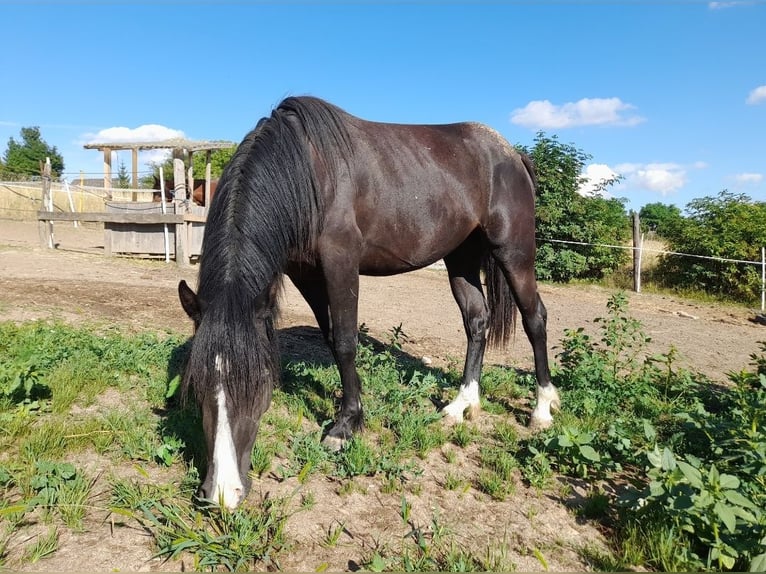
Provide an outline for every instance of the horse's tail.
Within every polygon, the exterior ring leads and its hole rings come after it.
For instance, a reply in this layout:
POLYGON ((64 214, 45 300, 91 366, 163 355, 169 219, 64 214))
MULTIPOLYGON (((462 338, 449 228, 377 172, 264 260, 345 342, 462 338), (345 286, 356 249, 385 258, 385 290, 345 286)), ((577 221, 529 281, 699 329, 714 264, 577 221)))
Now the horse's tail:
POLYGON ((482 266, 484 271, 489 312, 488 342, 490 346, 501 348, 506 347, 515 328, 516 318, 516 304, 505 276, 495 258, 488 251, 483 259, 482 266))
POLYGON ((520 152, 520 156, 523 164, 527 172, 531 179, 535 195, 537 194, 538 190, 537 179, 534 167, 534 163, 530 156, 525 153, 520 152))
MULTIPOLYGON (((505 275, 494 257, 487 251, 484 256, 482 263, 485 279, 489 312, 488 342, 491 347, 505 348, 515 330, 516 322, 517 306, 505 275)), ((533 161, 527 154, 519 152, 523 164, 531 180, 533 192, 536 196, 538 186, 533 161)))

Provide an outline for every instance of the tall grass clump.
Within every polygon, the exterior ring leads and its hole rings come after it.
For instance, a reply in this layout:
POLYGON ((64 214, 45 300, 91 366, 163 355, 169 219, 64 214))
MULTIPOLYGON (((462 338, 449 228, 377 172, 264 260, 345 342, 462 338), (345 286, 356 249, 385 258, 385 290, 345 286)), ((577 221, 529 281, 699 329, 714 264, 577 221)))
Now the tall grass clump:
POLYGON ((0 489, 0 531, 11 533, 5 538, 0 537, 0 561, 8 564, 45 558, 57 550, 58 535, 65 529, 77 531, 85 529, 90 513, 104 511, 101 488, 94 488, 98 479, 80 467, 81 453, 86 450, 119 462, 153 463, 159 466, 185 465, 181 452, 192 460, 196 455, 186 442, 194 415, 176 408, 164 419, 159 415, 167 409, 170 383, 181 370, 185 341, 179 336, 162 337, 149 333, 125 335, 114 329, 89 326, 71 326, 59 322, 35 321, 24 323, 0 322, 0 489), (50 536, 33 539, 25 532, 40 522, 53 524, 50 536), (7 556, 9 547, 17 550, 12 563, 7 556))
MULTIPOLYGON (((363 382, 363 400, 365 411, 365 435, 353 437, 339 453, 326 453, 319 444, 321 436, 313 431, 292 429, 289 436, 278 429, 284 417, 266 415, 255 445, 259 469, 270 463, 265 462, 267 446, 276 439, 289 446, 288 452, 282 454, 289 461, 279 469, 283 475, 295 476, 319 469, 342 478, 378 474, 399 480, 419 473, 417 460, 447 442, 449 436, 440 423, 441 415, 434 409, 433 402, 451 384, 441 371, 427 368, 403 352, 402 345, 408 338, 400 326, 392 329, 389 341, 381 344, 367 337, 364 328, 357 353, 357 367, 363 382)), ((314 420, 324 430, 332 421, 339 404, 342 388, 335 364, 325 365, 295 360, 284 365, 282 388, 275 392, 271 411, 283 409, 314 420)))
POLYGON ((580 329, 566 331, 554 377, 563 394, 565 409, 552 429, 521 441, 521 467, 530 482, 540 479, 536 469, 544 465, 565 476, 627 482, 610 515, 603 517, 616 529, 619 554, 631 556, 652 568, 698 570, 762 569, 766 562, 766 429, 766 356, 753 356, 755 371, 730 374, 730 386, 718 387, 702 376, 677 367, 675 350, 650 356, 645 350, 649 341, 639 321, 629 316, 626 295, 617 292, 607 303, 607 316, 596 320, 601 332, 598 338, 580 329))
POLYGON ((194 570, 217 571, 222 569, 233 572, 252 571, 255 566, 260 565, 270 568, 279 568, 278 558, 286 544, 284 529, 288 515, 286 511, 286 499, 276 498, 266 499, 259 507, 243 505, 233 511, 217 506, 194 506, 189 499, 163 494, 160 490, 120 481, 115 488, 111 508, 113 513, 135 519, 153 536, 157 556, 175 560, 187 554, 192 557, 194 570))

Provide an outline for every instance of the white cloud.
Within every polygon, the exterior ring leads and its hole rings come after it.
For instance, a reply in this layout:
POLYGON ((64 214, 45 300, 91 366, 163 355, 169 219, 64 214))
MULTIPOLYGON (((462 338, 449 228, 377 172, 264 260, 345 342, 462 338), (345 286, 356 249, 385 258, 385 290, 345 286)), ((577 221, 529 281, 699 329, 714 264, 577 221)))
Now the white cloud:
POLYGON ((734 176, 735 181, 739 184, 742 185, 756 184, 761 183, 764 179, 764 175, 760 173, 742 173, 734 176))
MULTIPOLYGON (((88 133, 83 136, 84 143, 119 143, 142 142, 154 142, 186 137, 184 132, 156 124, 147 124, 132 128, 118 126, 103 129, 95 133, 88 133)), ((170 150, 157 149, 159 150, 146 150, 141 152, 141 159, 147 163, 163 163, 169 156, 170 150)))
POLYGON ((753 4, 751 1, 714 1, 708 3, 709 9, 713 10, 717 10, 730 8, 740 6, 745 6, 753 4))
POLYGON ((552 129, 594 125, 633 126, 645 121, 642 117, 627 113, 636 107, 623 102, 617 97, 612 98, 584 98, 576 102, 570 102, 560 105, 556 105, 547 100, 538 100, 530 102, 524 107, 513 110, 511 114, 511 123, 534 129, 552 129))
POLYGON ((590 164, 585 169, 583 175, 584 179, 577 191, 581 195, 588 197, 599 196, 607 198, 612 198, 611 194, 602 189, 603 182, 614 179, 619 175, 611 168, 605 164, 590 164))
POLYGON ((633 182, 648 190, 658 192, 664 196, 681 188, 687 183, 687 172, 682 166, 666 163, 661 164, 649 164, 638 170, 631 177, 633 182))
POLYGON ((766 85, 761 85, 752 90, 749 94, 747 98, 746 103, 752 105, 758 104, 766 101, 766 85))
MULTIPOLYGON (((599 185, 606 180, 620 177, 621 180, 614 185, 617 190, 644 190, 657 193, 664 197, 673 193, 682 188, 688 182, 688 170, 693 169, 703 169, 708 166, 703 162, 696 162, 688 166, 667 162, 665 163, 623 163, 612 166, 604 164, 589 164, 582 175, 586 180, 577 191, 582 195, 590 196, 599 194, 599 185)), ((599 195, 609 198, 614 196, 607 192, 603 192, 599 195)))
POLYGON ((86 134, 87 143, 104 143, 127 142, 152 142, 185 137, 183 131, 177 130, 156 124, 145 124, 136 128, 118 127, 114 127, 103 129, 94 134, 86 134))
MULTIPOLYGON (((622 180, 616 184, 617 188, 625 191, 636 190, 643 190, 658 193, 664 197, 673 193, 685 186, 689 178, 689 170, 696 169, 705 169, 708 165, 700 160, 689 165, 684 165, 670 162, 660 163, 623 163, 612 166, 594 164, 592 172, 602 179, 612 177, 621 176, 622 180)), ((591 165, 584 175, 591 178, 590 170, 591 165)))
POLYGON ((666 196, 682 188, 688 181, 688 169, 702 169, 706 167, 705 162, 696 162, 690 166, 667 162, 668 163, 652 163, 644 164, 626 163, 615 166, 614 170, 624 176, 624 185, 629 188, 643 189, 666 196))

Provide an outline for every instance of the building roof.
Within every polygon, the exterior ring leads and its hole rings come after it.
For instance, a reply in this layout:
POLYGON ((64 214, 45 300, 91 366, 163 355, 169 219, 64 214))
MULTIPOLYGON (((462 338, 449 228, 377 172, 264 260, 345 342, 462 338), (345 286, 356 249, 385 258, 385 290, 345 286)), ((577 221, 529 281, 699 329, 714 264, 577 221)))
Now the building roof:
POLYGON ((113 151, 120 150, 139 150, 166 149, 184 149, 188 151, 193 152, 222 149, 227 149, 237 146, 235 142, 220 140, 189 140, 182 138, 167 139, 169 140, 146 142, 117 142, 89 143, 82 146, 86 149, 109 150, 113 151))

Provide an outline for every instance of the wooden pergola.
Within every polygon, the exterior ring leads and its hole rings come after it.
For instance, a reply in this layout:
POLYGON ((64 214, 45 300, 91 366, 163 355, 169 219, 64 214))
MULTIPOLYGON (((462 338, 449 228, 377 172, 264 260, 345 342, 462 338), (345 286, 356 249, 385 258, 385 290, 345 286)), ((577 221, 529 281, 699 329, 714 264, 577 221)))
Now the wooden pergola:
MULTIPOLYGON (((85 144, 84 149, 95 149, 103 152, 104 178, 104 189, 110 189, 112 182, 112 152, 121 151, 132 151, 132 180, 135 188, 138 180, 138 157, 139 151, 166 149, 172 150, 174 160, 182 160, 184 154, 189 153, 189 178, 193 179, 191 173, 192 155, 197 152, 206 152, 205 189, 205 199, 209 202, 211 174, 211 151, 222 149, 228 149, 236 146, 235 142, 220 140, 189 140, 182 138, 173 138, 168 140, 145 142, 110 142, 85 144)), ((183 171, 183 163, 181 163, 179 172, 179 162, 174 161, 174 190, 184 190, 185 186, 181 185, 187 176, 183 171)))
POLYGON ((173 228, 174 258, 179 265, 188 265, 192 256, 199 253, 208 209, 210 204, 211 154, 213 150, 228 149, 237 146, 233 141, 195 141, 178 138, 161 141, 145 142, 110 142, 85 144, 84 149, 96 149, 103 152, 104 162, 104 189, 112 189, 112 152, 130 150, 132 154, 133 202, 119 202, 107 203, 105 212, 91 212, 59 213, 52 209, 50 186, 50 160, 46 162, 43 174, 42 207, 38 214, 41 244, 53 249, 53 221, 66 221, 103 222, 105 231, 105 253, 112 254, 112 237, 126 238, 119 244, 130 243, 125 249, 116 249, 121 253, 154 253, 144 248, 153 241, 153 235, 159 233, 164 242, 165 258, 169 261, 169 227, 173 228), (136 202, 138 174, 138 154, 140 150, 171 149, 173 154, 173 176, 175 201, 168 207, 165 202, 136 202), (190 181, 189 190, 193 189, 192 153, 206 152, 205 195, 205 207, 197 206, 188 200, 186 178, 190 181), (184 157, 188 153, 189 171, 185 171, 184 157))

